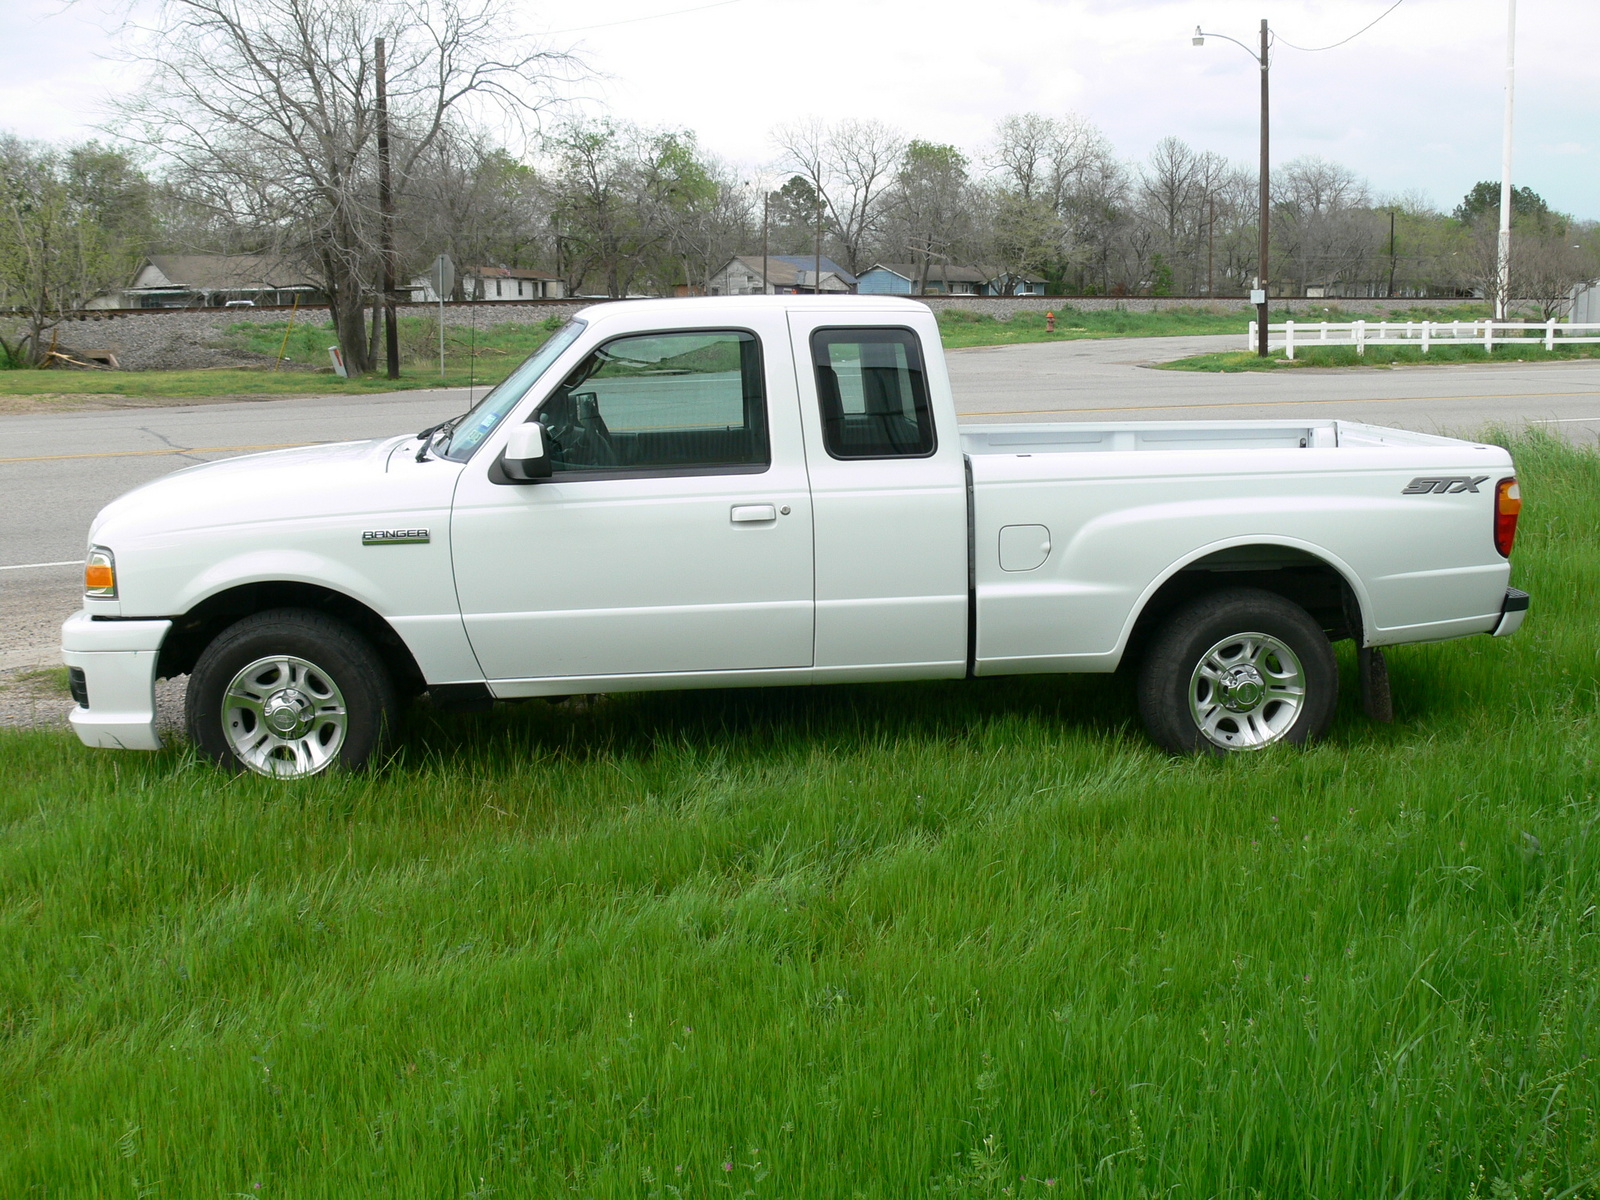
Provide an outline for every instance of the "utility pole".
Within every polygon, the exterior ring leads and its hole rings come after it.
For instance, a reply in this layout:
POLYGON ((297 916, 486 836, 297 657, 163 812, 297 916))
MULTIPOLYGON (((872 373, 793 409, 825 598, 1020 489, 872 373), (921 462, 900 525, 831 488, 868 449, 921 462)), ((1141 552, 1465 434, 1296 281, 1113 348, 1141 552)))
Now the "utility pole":
POLYGON ((1261 290, 1261 302, 1257 307, 1258 355, 1264 358, 1268 356, 1269 333, 1268 328, 1269 218, 1270 190, 1269 143, 1269 33, 1267 19, 1260 21, 1260 139, 1259 188, 1259 247, 1258 286, 1261 290))
POLYGON ((380 246, 382 269, 387 378, 394 380, 399 378, 399 360, 395 298, 394 208, 392 192, 386 76, 385 38, 376 38, 376 107, 379 178, 380 246))
POLYGON ((1511 281, 1510 268, 1512 198, 1511 168, 1513 137, 1514 86, 1514 61, 1516 0, 1508 0, 1508 22, 1499 228, 1497 243, 1497 281, 1495 305, 1495 319, 1506 320, 1508 295, 1511 281))
POLYGON ((1390 263, 1387 297, 1394 298, 1394 281, 1396 257, 1396 211, 1391 207, 1389 215, 1390 219, 1389 257, 1390 263))
POLYGON ((815 269, 813 295, 821 295, 820 282, 821 274, 820 270, 822 237, 823 211, 819 191, 817 208, 815 236, 815 269))
POLYGON ((1207 299, 1214 299, 1214 235, 1215 213, 1215 201, 1214 196, 1209 199, 1209 213, 1207 227, 1207 299))
POLYGON ((1267 19, 1261 19, 1258 52, 1229 35, 1208 34, 1197 25, 1191 43, 1202 47, 1207 36, 1217 36, 1236 44, 1258 62, 1260 73, 1259 212, 1258 216, 1259 236, 1258 272, 1255 288, 1257 315, 1258 355, 1268 357, 1269 334, 1268 327, 1270 172, 1269 151, 1269 65, 1270 36, 1267 19))
POLYGON ((762 249, 761 293, 767 295, 769 288, 768 271, 769 249, 769 212, 770 194, 763 185, 762 249))

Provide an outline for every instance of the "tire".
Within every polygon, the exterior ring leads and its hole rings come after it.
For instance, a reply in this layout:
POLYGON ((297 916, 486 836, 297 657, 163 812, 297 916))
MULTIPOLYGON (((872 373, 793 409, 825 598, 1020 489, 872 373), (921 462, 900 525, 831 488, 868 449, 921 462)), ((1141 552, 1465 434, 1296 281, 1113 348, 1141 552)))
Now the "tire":
POLYGON ((1211 592, 1175 612, 1154 637, 1139 673, 1138 696, 1141 715, 1153 740, 1168 752, 1181 755, 1254 751, 1282 742, 1301 745, 1320 739, 1330 727, 1337 702, 1338 674, 1332 647, 1322 629, 1304 609, 1273 593, 1257 589, 1235 588, 1211 592))
POLYGON ((202 652, 191 674, 186 700, 186 724, 191 740, 204 755, 228 771, 248 771, 279 779, 307 778, 335 766, 359 770, 384 748, 398 705, 394 679, 371 644, 349 625, 307 609, 274 609, 245 617, 222 632, 202 652))

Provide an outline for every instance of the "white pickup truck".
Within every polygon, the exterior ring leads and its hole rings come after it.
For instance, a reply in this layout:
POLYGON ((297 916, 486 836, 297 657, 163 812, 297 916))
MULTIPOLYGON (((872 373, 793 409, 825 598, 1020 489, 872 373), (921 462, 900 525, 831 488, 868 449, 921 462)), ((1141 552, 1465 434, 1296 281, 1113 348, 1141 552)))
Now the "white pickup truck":
POLYGON ((1356 639, 1372 704, 1384 702, 1379 646, 1515 631, 1529 602, 1507 582, 1519 500, 1510 456, 1499 447, 1339 421, 959 425, 934 318, 907 299, 798 296, 624 302, 587 307, 468 413, 416 435, 286 450, 191 467, 148 484, 107 505, 91 528, 84 608, 64 624, 63 647, 78 704, 70 721, 89 746, 157 749, 154 681, 189 674, 185 719, 194 745, 222 766, 286 778, 364 764, 397 728, 400 703, 424 692, 447 707, 582 693, 1109 671, 1135 665, 1141 712, 1155 741, 1172 752, 1227 752, 1318 738, 1333 718, 1338 681, 1331 640, 1356 639))

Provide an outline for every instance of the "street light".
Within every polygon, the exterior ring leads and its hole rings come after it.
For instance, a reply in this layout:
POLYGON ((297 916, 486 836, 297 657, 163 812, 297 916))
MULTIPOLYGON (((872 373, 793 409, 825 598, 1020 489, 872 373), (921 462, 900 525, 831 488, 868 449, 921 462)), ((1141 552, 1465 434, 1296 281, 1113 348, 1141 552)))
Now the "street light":
POLYGON ((1269 35, 1267 19, 1260 21, 1260 48, 1258 53, 1245 44, 1227 35, 1206 33, 1197 25, 1192 40, 1193 46, 1203 46, 1206 37, 1218 37, 1238 45, 1258 63, 1260 70, 1260 152, 1259 177, 1259 259, 1255 293, 1252 297, 1257 309, 1258 353, 1262 358, 1268 356, 1268 306, 1267 302, 1269 243, 1269 35))

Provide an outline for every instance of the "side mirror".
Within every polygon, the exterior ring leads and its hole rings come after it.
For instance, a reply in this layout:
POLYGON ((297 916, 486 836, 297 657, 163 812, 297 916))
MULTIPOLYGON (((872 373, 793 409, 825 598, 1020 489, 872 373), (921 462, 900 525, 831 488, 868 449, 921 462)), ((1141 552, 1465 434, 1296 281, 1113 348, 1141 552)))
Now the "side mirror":
POLYGON ((552 477, 552 466, 544 428, 536 421, 517 425, 512 430, 501 458, 502 467, 508 480, 519 483, 531 483, 552 477))

